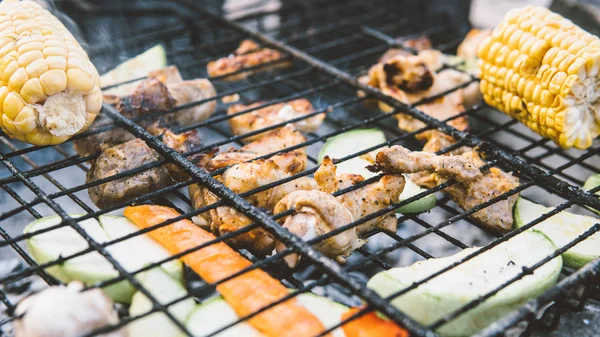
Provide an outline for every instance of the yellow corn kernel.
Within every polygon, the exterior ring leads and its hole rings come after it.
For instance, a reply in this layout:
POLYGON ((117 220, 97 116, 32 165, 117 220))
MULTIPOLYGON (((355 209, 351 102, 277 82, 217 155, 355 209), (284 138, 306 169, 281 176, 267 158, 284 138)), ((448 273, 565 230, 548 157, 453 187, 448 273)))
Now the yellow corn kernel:
POLYGON ((100 90, 99 75, 85 52, 62 23, 34 1, 5 0, 0 3, 0 126, 12 137, 38 145, 58 144, 88 127, 97 115, 102 105, 102 94, 100 90), (44 109, 43 116, 38 109, 41 105, 44 109))
POLYGON ((482 84, 480 87, 487 103, 516 118, 534 131, 553 140, 563 147, 572 147, 585 148, 591 145, 593 139, 600 135, 600 124, 593 115, 598 108, 594 97, 587 94, 592 90, 596 90, 600 68, 600 39, 586 32, 561 16, 546 9, 528 6, 510 11, 492 34, 492 38, 483 41, 479 47, 479 66, 482 84), (578 118, 581 118, 589 124, 582 123, 578 118))

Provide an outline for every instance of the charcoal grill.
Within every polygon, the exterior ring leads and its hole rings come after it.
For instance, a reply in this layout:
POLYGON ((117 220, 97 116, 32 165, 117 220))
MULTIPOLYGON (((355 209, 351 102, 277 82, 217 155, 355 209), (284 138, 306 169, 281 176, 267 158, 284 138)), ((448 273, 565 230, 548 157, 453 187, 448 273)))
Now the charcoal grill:
MULTIPOLYGON (((388 47, 404 48, 403 39, 425 35, 431 38, 436 49, 449 52, 456 48, 469 27, 466 22, 467 0, 452 4, 429 1, 353 1, 341 2, 317 0, 280 2, 259 0, 238 3, 231 12, 221 10, 222 2, 179 1, 86 1, 64 0, 55 2, 58 9, 67 13, 79 26, 92 60, 101 71, 158 43, 167 46, 169 63, 177 65, 185 78, 207 77, 206 62, 230 54, 245 37, 281 51, 293 60, 293 67, 256 74, 238 82, 224 82, 221 77, 210 78, 219 93, 215 97, 191 103, 187 106, 218 100, 217 111, 207 120, 198 124, 175 127, 175 131, 200 130, 204 146, 182 155, 169 148, 139 125, 140 119, 127 119, 107 105, 102 109, 115 123, 77 135, 76 139, 118 127, 124 128, 160 153, 165 159, 120 174, 90 183, 84 183, 89 161, 98 155, 82 157, 75 154, 70 143, 48 147, 31 146, 0 136, 0 160, 5 168, 0 173, 1 200, 0 253, 6 258, 18 254, 27 266, 10 272, 0 278, 0 298, 8 315, 0 323, 5 328, 16 318, 11 314, 16 304, 10 293, 12 285, 37 277, 49 284, 58 283, 43 269, 95 250, 109 260, 121 274, 118 278, 99 283, 89 288, 106 287, 126 278, 155 304, 151 312, 136 317, 122 316, 118 324, 99 329, 89 336, 116 329, 152 312, 162 311, 188 335, 192 335, 165 308, 192 296, 200 301, 215 293, 216 284, 205 284, 189 275, 188 295, 170 303, 160 304, 135 279, 133 275, 168 261, 164 260, 132 273, 126 272, 107 252, 106 247, 151 230, 146 230, 103 244, 95 243, 67 214, 86 213, 80 220, 118 211, 129 204, 155 203, 174 207, 184 215, 154 227, 166 226, 178 220, 191 217, 221 205, 233 206, 254 221, 252 225, 195 248, 196 250, 258 227, 264 227, 287 245, 286 251, 264 258, 240 251, 254 263, 242 273, 255 268, 263 268, 295 290, 282 301, 304 292, 314 291, 351 305, 365 301, 365 308, 341 324, 373 310, 381 312, 416 336, 437 336, 435 330, 596 232, 600 229, 599 223, 579 237, 496 289, 429 326, 422 326, 392 306, 390 300, 516 235, 564 209, 575 208, 581 213, 590 212, 587 207, 600 210, 600 199, 592 192, 580 188, 587 176, 598 171, 598 143, 586 151, 564 150, 531 132, 514 120, 486 106, 477 106, 463 113, 469 118, 472 129, 468 132, 460 131, 419 111, 419 105, 459 89, 459 87, 408 106, 356 81, 356 76, 366 71, 388 47), (249 204, 243 197, 314 172, 317 166, 316 153, 326 139, 352 129, 372 127, 385 130, 387 143, 339 159, 344 161, 384 145, 401 144, 415 150, 421 149, 413 136, 425 130, 436 129, 458 140, 455 146, 477 146, 489 161, 486 167, 495 166, 515 173, 521 180, 521 186, 472 209, 462 210, 438 192, 453 183, 448 182, 360 219, 324 236, 305 242, 280 227, 275 221, 290 212, 274 216, 249 204), (307 134, 307 142, 286 150, 307 146, 310 164, 307 171, 238 196, 213 178, 221 171, 206 173, 185 158, 216 146, 223 148, 242 145, 241 139, 249 135, 233 136, 227 126, 226 106, 220 99, 238 93, 243 104, 266 99, 265 106, 301 97, 311 99, 317 113, 326 113, 325 123, 316 132, 307 134), (433 192, 441 196, 437 206, 429 213, 398 216, 399 232, 394 234, 375 231, 368 235, 371 243, 355 252, 346 265, 338 265, 312 248, 312 244, 388 212, 433 192), (89 200, 87 188, 155 167, 171 161, 190 174, 191 179, 144 195, 99 211, 89 200), (57 227, 72 226, 90 243, 87 250, 38 266, 23 247, 27 235, 22 235, 22 227, 34 219, 57 213, 63 220, 57 227), (388 298, 382 298, 364 286, 367 278, 377 271, 427 258, 443 256, 475 244, 484 245, 483 249, 388 298), (536 201, 558 205, 555 209, 522 228, 499 237, 469 219, 469 215, 519 192, 536 201), (202 183, 223 200, 194 211, 184 188, 194 182, 202 183), (425 123, 424 129, 409 133, 398 129, 393 115, 405 113, 425 123), (293 252, 301 254, 303 263, 299 271, 288 270, 281 258, 293 252), (393 107, 394 112, 386 113, 366 107, 362 101, 373 97, 393 107), (367 92, 367 98, 356 97, 356 90, 367 92)), ((559 284, 526 305, 486 328, 477 336, 502 336, 512 329, 524 337, 539 329, 555 329, 562 312, 581 309, 589 298, 598 298, 600 261, 596 260, 577 271, 564 269, 559 284)), ((336 193, 344 193, 377 180, 379 175, 359 185, 336 193)), ((240 319, 244 321, 280 302, 240 319)), ((283 126, 276 125, 251 134, 283 126)))

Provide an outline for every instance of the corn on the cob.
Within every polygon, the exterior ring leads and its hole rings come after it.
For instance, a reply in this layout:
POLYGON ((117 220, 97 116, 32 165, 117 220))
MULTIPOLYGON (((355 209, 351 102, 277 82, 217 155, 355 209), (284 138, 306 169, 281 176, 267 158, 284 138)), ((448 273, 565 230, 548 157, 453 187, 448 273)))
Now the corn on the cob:
POLYGON ((600 83, 598 76, 600 61, 600 39, 590 34, 563 17, 544 8, 528 6, 508 12, 503 21, 479 46, 478 55, 480 59, 477 64, 481 72, 480 89, 487 103, 512 116, 525 124, 534 131, 553 140, 564 148, 574 147, 582 149, 588 148, 600 133, 600 83))
POLYGON ((64 25, 49 12, 33 1, 5 0, 0 5, 0 127, 11 137, 37 145, 61 144, 71 136, 86 129, 92 122, 100 110, 102 103, 99 75, 85 52, 64 25))

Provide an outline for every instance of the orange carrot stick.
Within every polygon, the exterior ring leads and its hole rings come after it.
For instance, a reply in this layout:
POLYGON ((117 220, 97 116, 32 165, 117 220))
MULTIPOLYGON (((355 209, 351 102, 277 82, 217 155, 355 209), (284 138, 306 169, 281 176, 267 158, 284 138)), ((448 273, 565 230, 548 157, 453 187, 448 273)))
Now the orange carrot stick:
MULTIPOLYGON (((250 314, 280 299, 289 294, 288 289, 261 269, 254 269, 221 284, 217 285, 216 289, 234 309, 240 317, 250 314)), ((251 318, 248 322, 267 336, 288 336, 292 337, 305 336, 315 336, 325 330, 320 321, 299 303, 296 299, 292 298, 269 309, 251 318)), ((182 257, 182 261, 186 264, 208 283, 213 283, 223 279, 252 265, 249 261, 224 243, 220 242, 195 251, 182 257)), ((215 239, 214 235, 200 228, 188 220, 182 220, 172 224, 150 231, 149 235, 173 254, 179 253, 215 239)), ((150 227, 179 216, 178 212, 168 207, 151 205, 127 207, 124 212, 125 216, 140 228, 150 227)))
MULTIPOLYGON (((375 312, 371 312, 345 323, 342 327, 346 337, 407 337, 409 336, 408 332, 397 325, 393 322, 379 317, 375 312)), ((362 308, 353 308, 342 314, 342 320, 346 319, 357 313, 362 308)))

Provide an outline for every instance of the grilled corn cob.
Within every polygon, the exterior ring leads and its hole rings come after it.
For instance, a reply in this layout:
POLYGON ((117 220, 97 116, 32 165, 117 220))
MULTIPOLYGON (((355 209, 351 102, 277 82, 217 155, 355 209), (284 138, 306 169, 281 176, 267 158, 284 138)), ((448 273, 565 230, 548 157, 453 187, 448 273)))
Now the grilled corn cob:
POLYGON ((99 75, 85 52, 65 26, 49 12, 33 1, 5 0, 0 5, 0 127, 11 137, 37 145, 61 144, 71 136, 86 129, 92 122, 100 110, 102 103, 99 75))
POLYGON ((514 117, 542 136, 550 138, 562 147, 567 148, 573 147, 584 149, 591 146, 593 139, 600 134, 600 82, 598 78, 598 72, 600 64, 600 39, 590 34, 563 17, 544 8, 528 6, 508 12, 503 21, 479 46, 478 55, 480 59, 477 63, 481 73, 480 89, 487 103, 514 117))

